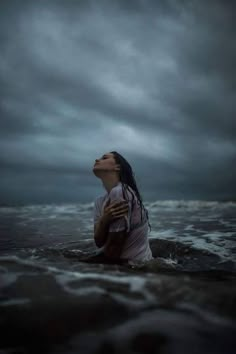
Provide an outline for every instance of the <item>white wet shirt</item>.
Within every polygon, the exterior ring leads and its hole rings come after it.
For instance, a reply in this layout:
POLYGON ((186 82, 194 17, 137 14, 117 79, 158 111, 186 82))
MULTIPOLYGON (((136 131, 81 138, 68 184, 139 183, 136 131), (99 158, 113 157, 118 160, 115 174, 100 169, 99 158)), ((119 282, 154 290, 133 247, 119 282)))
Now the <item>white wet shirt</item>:
MULTIPOLYGON (((137 202, 138 200, 135 193, 130 186, 128 187, 133 191, 126 190, 128 200, 128 204, 129 208, 128 215, 113 221, 112 222, 109 227, 109 232, 117 232, 125 230, 128 232, 126 240, 120 257, 132 261, 144 262, 153 259, 152 253, 150 247, 148 237, 148 223, 145 212, 142 209, 142 214, 143 216, 141 221, 141 208, 137 202), (132 199, 132 192, 134 196, 134 203, 132 213, 131 211, 132 199)), ((98 220, 102 216, 104 207, 109 198, 111 203, 117 201, 125 200, 122 190, 122 184, 120 181, 110 192, 106 194, 95 199, 94 208, 94 225, 98 220)))

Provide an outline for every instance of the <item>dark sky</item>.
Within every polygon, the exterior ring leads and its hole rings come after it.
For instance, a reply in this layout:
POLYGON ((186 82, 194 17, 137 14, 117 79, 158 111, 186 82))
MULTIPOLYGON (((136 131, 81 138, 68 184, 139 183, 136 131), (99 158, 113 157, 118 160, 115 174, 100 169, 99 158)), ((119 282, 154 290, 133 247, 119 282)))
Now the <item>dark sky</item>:
POLYGON ((200 199, 213 200, 236 199, 236 146, 235 142, 236 126, 236 85, 235 76, 236 50, 234 13, 236 8, 231 1, 163 1, 126 0, 88 1, 71 0, 57 1, 18 1, 0 0, 0 160, 1 169, 0 182, 0 203, 89 202, 105 192, 100 180, 93 175, 92 169, 95 159, 110 151, 116 150, 129 161, 135 173, 137 184, 145 201, 160 199, 200 199))

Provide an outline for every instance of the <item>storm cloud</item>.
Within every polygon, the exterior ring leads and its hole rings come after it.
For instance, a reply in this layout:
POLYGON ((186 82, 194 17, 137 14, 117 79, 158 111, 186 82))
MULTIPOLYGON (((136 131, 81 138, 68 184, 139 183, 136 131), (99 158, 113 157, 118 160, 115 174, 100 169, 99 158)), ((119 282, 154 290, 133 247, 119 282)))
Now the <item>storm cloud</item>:
POLYGON ((5 1, 0 3, 0 191, 2 203, 79 202, 89 202, 104 191, 100 181, 93 175, 92 168, 95 160, 107 152, 115 150, 122 154, 132 165, 143 200, 170 199, 200 199, 215 200, 236 199, 235 181, 236 177, 236 147, 235 142, 236 122, 235 118, 236 101, 235 63, 236 59, 235 24, 233 17, 235 5, 229 1, 120 1, 5 1))

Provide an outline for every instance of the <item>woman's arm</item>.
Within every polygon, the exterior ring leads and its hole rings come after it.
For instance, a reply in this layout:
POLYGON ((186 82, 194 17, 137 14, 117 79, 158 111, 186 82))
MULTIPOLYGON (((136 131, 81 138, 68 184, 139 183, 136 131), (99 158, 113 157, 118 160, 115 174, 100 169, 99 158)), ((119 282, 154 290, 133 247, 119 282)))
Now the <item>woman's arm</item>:
POLYGON ((109 229, 110 225, 113 221, 126 215, 128 211, 128 206, 126 201, 122 201, 114 202, 112 204, 108 206, 108 204, 110 204, 110 199, 106 204, 104 208, 104 212, 97 223, 95 224, 94 229, 94 239, 96 244, 99 248, 103 246, 106 242, 108 237, 109 229))
POLYGON ((104 253, 109 259, 113 259, 116 260, 120 259, 121 254, 124 246, 124 244, 128 236, 128 234, 126 230, 122 230, 124 231, 114 232, 109 232, 108 235, 108 240, 104 249, 104 253))
POLYGON ((95 224, 94 229, 94 238, 96 246, 100 248, 105 244, 107 239, 109 230, 109 226, 110 224, 108 220, 102 216, 99 221, 95 224))

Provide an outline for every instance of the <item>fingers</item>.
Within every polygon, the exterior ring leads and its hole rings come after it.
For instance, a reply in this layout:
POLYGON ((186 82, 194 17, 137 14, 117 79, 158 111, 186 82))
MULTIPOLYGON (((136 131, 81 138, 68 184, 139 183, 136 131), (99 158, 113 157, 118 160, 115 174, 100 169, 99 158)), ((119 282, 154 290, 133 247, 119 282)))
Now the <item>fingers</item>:
POLYGON ((113 212, 128 212, 128 204, 123 203, 122 205, 114 207, 115 206, 111 207, 110 211, 113 212))
POLYGON ((120 206, 120 207, 127 206, 128 206, 128 202, 126 201, 120 201, 116 202, 117 201, 113 202, 110 206, 114 208, 114 207, 117 208, 120 206))
POLYGON ((128 211, 128 204, 127 206, 123 205, 124 206, 116 207, 114 209, 114 206, 111 210, 111 211, 118 212, 123 212, 121 211, 125 212, 128 211))
POLYGON ((110 203, 110 198, 105 204, 105 208, 110 209, 114 207, 116 207, 114 206, 118 203, 116 202, 114 202, 110 203))
POLYGON ((128 206, 123 207, 125 206, 117 208, 112 208, 111 211, 112 217, 120 217, 128 215, 128 206))
POLYGON ((115 201, 108 206, 107 205, 107 210, 111 215, 111 216, 116 218, 121 217, 127 215, 128 215, 128 202, 124 200, 120 200, 122 201, 115 201))
POLYGON ((114 212, 116 211, 112 212, 111 216, 112 214, 112 217, 118 217, 127 216, 128 214, 128 210, 122 210, 124 211, 114 212))
POLYGON ((126 216, 127 216, 128 213, 126 212, 127 213, 122 212, 124 213, 113 213, 112 216, 114 218, 120 218, 126 216))

